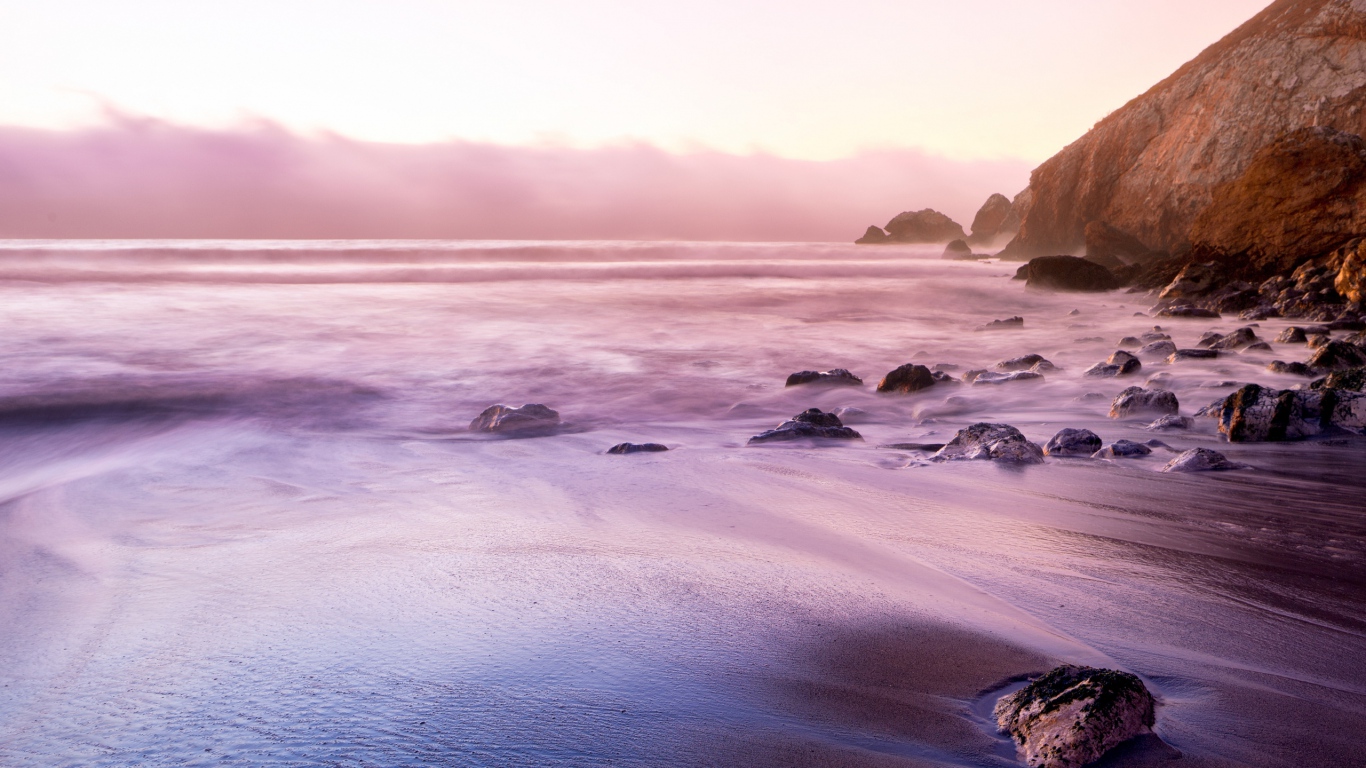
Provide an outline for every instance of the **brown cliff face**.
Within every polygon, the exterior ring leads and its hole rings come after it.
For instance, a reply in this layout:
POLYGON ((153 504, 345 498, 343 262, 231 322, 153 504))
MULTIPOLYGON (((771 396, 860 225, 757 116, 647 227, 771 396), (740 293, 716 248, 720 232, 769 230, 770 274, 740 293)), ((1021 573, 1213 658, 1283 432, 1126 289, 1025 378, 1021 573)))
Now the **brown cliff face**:
POLYGON ((1236 256, 1247 273, 1257 275, 1289 272, 1304 261, 1326 253, 1366 230, 1366 144, 1361 137, 1320 127, 1297 130, 1257 151, 1243 175, 1214 189, 1212 203, 1197 217, 1190 236, 1203 254, 1236 256))
POLYGON ((1087 223, 1099 220, 1132 235, 1150 248, 1176 252, 1189 244, 1196 219, 1213 200, 1215 189, 1242 176, 1258 151, 1293 130, 1318 125, 1354 134, 1366 134, 1366 0, 1279 0, 1166 79, 1098 123, 1089 133, 1034 170, 1019 233, 1002 255, 1022 258, 1081 249, 1087 223))

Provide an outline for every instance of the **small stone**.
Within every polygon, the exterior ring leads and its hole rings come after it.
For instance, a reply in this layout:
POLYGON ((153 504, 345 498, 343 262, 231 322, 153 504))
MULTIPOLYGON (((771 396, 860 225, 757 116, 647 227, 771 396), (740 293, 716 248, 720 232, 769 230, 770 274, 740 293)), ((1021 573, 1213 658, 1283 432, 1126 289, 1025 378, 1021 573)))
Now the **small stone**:
POLYGON ((552 430, 560 424, 560 416, 557 412, 541 404, 527 404, 515 408, 507 405, 497 404, 486 409, 469 424, 470 431, 490 433, 523 433, 544 432, 552 430))
POLYGON ((1044 463, 1044 455, 1041 448, 1028 440, 1013 426, 1003 424, 977 423, 959 431, 933 458, 938 461, 957 460, 994 460, 1013 463, 1028 464, 1044 463))
POLYGON ((1024 318, 1017 316, 1009 318, 995 320, 979 328, 978 330, 990 331, 991 330, 1015 330, 1024 328, 1024 318))
POLYGON ((748 444, 756 444, 803 439, 838 439, 845 440, 862 439, 861 435, 856 431, 843 425, 839 417, 832 413, 825 413, 815 407, 799 414, 792 419, 781 423, 777 427, 750 438, 748 444))
POLYGON ((927 366, 907 363, 888 373, 878 385, 877 391, 883 393, 910 393, 926 389, 936 384, 936 379, 927 366))
POLYGON ((1092 458, 1134 458, 1151 454, 1151 448, 1144 444, 1124 439, 1121 439, 1095 452, 1092 458))
POLYGON ((1178 349, 1167 357, 1167 363, 1176 363, 1184 360, 1205 359, 1213 359, 1219 357, 1219 351, 1210 349, 1178 349))
POLYGON ((1304 329, 1296 326, 1289 326, 1280 333, 1275 340, 1279 343, 1295 344, 1296 343, 1307 343, 1307 338, 1304 329))
POLYGON ((1179 412, 1179 403, 1175 394, 1167 390, 1146 389, 1134 386, 1123 390, 1112 402, 1109 418, 1125 418, 1146 413, 1161 414, 1175 414, 1179 412))
POLYGON ((1229 460, 1219 452, 1204 448, 1195 448, 1182 453, 1168 463, 1161 471, 1167 473, 1234 470, 1247 468, 1247 466, 1229 460))
POLYGON ((1168 340, 1159 340, 1147 344, 1138 350, 1137 355, 1143 358, 1150 358, 1165 359, 1169 357, 1177 351, 1176 345, 1172 342, 1168 340))
POLYGON ((1243 352, 1270 352, 1274 351, 1270 344, 1264 341, 1258 341, 1253 343, 1244 348, 1243 352))
POLYGON ((614 455, 623 455, 647 452, 664 452, 670 449, 665 445, 654 443, 639 444, 627 443, 621 443, 609 449, 606 453, 614 455))
POLYGON ((1149 731, 1155 722, 1155 700, 1138 677, 1125 672, 1067 665, 1059 667, 1032 681, 1022 689, 999 700, 993 711, 999 730, 1013 737, 1025 762, 1033 768, 1077 768, 1095 761, 1120 744, 1149 731))
POLYGON ((1141 363, 1137 357, 1127 352, 1120 350, 1115 352, 1103 363, 1098 363, 1087 370, 1083 375, 1095 377, 1114 377, 1132 374, 1137 372, 1142 368, 1141 363))
POLYGON ((1211 318, 1216 319, 1221 316, 1219 312, 1189 305, 1182 305, 1162 309, 1155 313, 1154 317, 1173 318, 1211 318))
POLYGON ((822 384, 839 385, 862 386, 863 380, 842 367, 823 372, 811 371, 803 371, 791 374, 787 379, 785 386, 789 387, 808 384, 822 384))
POLYGON ((1197 346, 1204 348, 1208 348, 1217 342, 1221 341, 1224 337, 1224 335, 1213 331, 1208 331, 1203 334, 1197 342, 1197 346))
POLYGON ((1217 350, 1238 350, 1261 342, 1251 327, 1241 327, 1211 344, 1210 348, 1217 350))
POLYGON ((1010 373, 1001 373, 986 371, 982 371, 971 380, 972 385, 994 385, 1027 380, 1044 380, 1043 374, 1032 371, 1018 371, 1010 373))
POLYGON ((1154 326, 1152 330, 1144 333, 1140 336, 1140 340, 1144 343, 1149 343, 1159 341, 1170 341, 1172 337, 1161 330, 1161 326, 1154 326))
POLYGON ((1029 370, 1038 366, 1043 365, 1047 366, 1045 370, 1051 370, 1056 368, 1053 364, 1040 355, 1036 354, 1031 354, 1000 362, 996 366, 997 370, 1010 372, 1014 371, 1029 370))
POLYGON ((1193 424, 1193 420, 1189 417, 1173 414, 1169 414, 1158 419, 1145 427, 1146 430, 1153 431, 1185 430, 1191 428, 1193 424))
POLYGON ((1138 338, 1131 336, 1125 336, 1117 344, 1118 347, 1126 349, 1136 348, 1142 346, 1143 342, 1138 338))
POLYGON ((1315 375, 1313 370, 1303 363, 1299 362, 1288 362, 1276 360, 1271 363, 1267 366, 1267 370, 1272 373, 1296 375, 1301 376, 1311 376, 1315 375))
POLYGON ((1102 439, 1090 430, 1065 428, 1053 436, 1044 447, 1044 454, 1051 456, 1089 456, 1101 447, 1102 439))

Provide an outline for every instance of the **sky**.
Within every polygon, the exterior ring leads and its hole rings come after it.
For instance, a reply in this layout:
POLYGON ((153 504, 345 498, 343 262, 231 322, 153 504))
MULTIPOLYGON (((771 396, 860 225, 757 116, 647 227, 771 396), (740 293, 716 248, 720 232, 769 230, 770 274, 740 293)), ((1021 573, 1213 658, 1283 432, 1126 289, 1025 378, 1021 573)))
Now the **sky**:
MULTIPOLYGON (((858 159, 876 156, 964 163, 965 170, 995 163, 1000 173, 966 196, 1019 192, 1032 168, 1261 9, 1267 0, 960 0, 932 2, 913 0, 692 0, 686 4, 617 0, 454 2, 447 0, 0 0, 0 126, 34 141, 35 131, 68 136, 166 137, 167 132, 127 131, 149 121, 196 136, 208 132, 277 141, 280 132, 324 146, 378 145, 481 146, 543 158, 552 150, 589 160, 631 147, 656 149, 677 158, 756 157, 755 174, 770 160, 858 165, 858 159)), ((932 204, 926 200, 890 199, 878 224, 903 208, 932 204)), ((27 194, 0 177, 0 202, 27 194)), ((100 162, 86 152, 78 162, 100 162)), ((0 210, 0 237, 8 232, 0 210)))

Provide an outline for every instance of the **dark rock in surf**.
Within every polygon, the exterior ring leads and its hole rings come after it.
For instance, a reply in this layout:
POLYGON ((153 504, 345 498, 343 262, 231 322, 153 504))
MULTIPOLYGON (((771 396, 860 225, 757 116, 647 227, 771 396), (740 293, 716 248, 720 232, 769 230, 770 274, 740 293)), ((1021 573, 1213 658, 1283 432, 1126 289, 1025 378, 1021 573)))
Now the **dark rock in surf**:
POLYGON ((1189 417, 1178 415, 1166 415, 1154 421, 1145 427, 1144 429, 1151 431, 1160 431, 1183 430, 1190 429, 1193 424, 1193 420, 1189 417))
POLYGON ((1060 255, 1039 257, 1028 262, 1024 267, 1024 277, 1028 287, 1054 291, 1087 292, 1107 291, 1120 287, 1120 282, 1110 271, 1100 264, 1077 257, 1060 255))
POLYGON ((1305 364, 1300 362, 1288 362, 1276 360, 1267 365, 1267 370, 1272 373, 1296 375, 1306 377, 1315 375, 1314 371, 1305 364))
POLYGON ((1179 413, 1179 403, 1175 394, 1165 390, 1150 389, 1134 386, 1123 390, 1112 402, 1109 417, 1117 419, 1146 414, 1154 414, 1161 415, 1179 413))
POLYGON ((882 379, 877 388, 878 393, 911 393, 932 387, 936 384, 935 375, 926 366, 907 363, 890 372, 882 379))
POLYGON ((1057 370, 1056 366, 1039 354, 1030 354, 1000 362, 995 366, 997 370, 1009 372, 1031 370, 1038 372, 1045 372, 1057 370))
POLYGON ((1212 331, 1206 331, 1196 343, 1196 346, 1203 348, 1209 348, 1224 338, 1223 334, 1212 331))
POLYGON ((1162 340, 1149 343, 1138 350, 1137 355, 1144 358, 1153 358, 1165 360, 1177 351, 1176 345, 1172 342, 1168 340, 1162 340))
POLYGON ((1242 327, 1235 330, 1226 336, 1222 336, 1211 344, 1208 348, 1216 350, 1236 350, 1253 346, 1261 341, 1251 327, 1242 327))
POLYGON ((1173 473, 1235 470, 1248 468, 1246 465, 1230 461, 1222 453, 1204 448, 1195 448, 1182 453, 1168 463, 1160 472, 1173 473))
POLYGON ((825 413, 816 408, 812 408, 775 427, 749 439, 748 444, 759 444, 803 439, 838 440, 847 440, 862 439, 861 435, 856 431, 843 425, 839 417, 832 413, 825 413))
POLYGON ((1115 377, 1133 374, 1141 370, 1141 361, 1135 356, 1127 352, 1121 350, 1114 352, 1104 363, 1098 363, 1085 371, 1084 375, 1092 377, 1115 377))
POLYGON ((1126 336, 1119 341, 1116 346, 1125 349, 1130 349, 1142 346, 1143 342, 1138 338, 1130 336, 1126 336))
POLYGON ((787 379, 785 386, 789 387, 808 384, 844 385, 849 386, 860 386, 864 383, 861 378, 842 368, 822 372, 812 371, 803 371, 791 374, 787 379))
POLYGON ((1001 319, 997 319, 978 328, 978 330, 988 331, 995 330, 1015 330, 1024 328, 1024 321, 1022 317, 1016 316, 1011 318, 1001 319))
POLYGON ((1219 357, 1219 351, 1211 349, 1178 349, 1167 357, 1167 363, 1177 363, 1184 360, 1213 359, 1219 357))
POLYGON ((1326 389, 1340 389, 1359 392, 1366 391, 1366 368, 1359 367, 1334 372, 1323 378, 1317 379, 1310 384, 1310 388, 1315 390, 1326 389))
POLYGON ((638 444, 628 443, 621 443, 609 449, 607 453, 611 455, 625 455, 639 453, 643 453, 664 452, 670 449, 665 445, 654 443, 638 444))
POLYGON ((1221 316, 1219 312, 1212 310, 1192 305, 1178 305, 1161 309, 1154 314, 1155 317, 1166 318, 1211 318, 1216 319, 1221 316))
POLYGON ((952 440, 933 456, 934 460, 942 461, 955 460, 992 460, 1010 463, 1027 464, 1044 463, 1044 454, 1040 447, 1029 441, 1013 426, 1003 424, 977 423, 959 431, 952 440))
MULTIPOLYGON (((975 386, 980 385, 998 385, 1013 382, 1044 379, 1043 374, 1031 370, 1029 371, 1019 371, 1008 373, 1001 373, 986 371, 978 372, 969 382, 975 386)), ((968 377, 966 374, 963 380, 968 381, 968 377)))
POLYGON ((1095 452, 1092 458, 1135 458, 1149 455, 1152 451, 1150 447, 1144 444, 1125 439, 1121 439, 1095 452))
POLYGON ((1000 699, 993 710, 999 730, 1013 738, 1024 761, 1033 768, 1078 768, 1095 761, 1123 742, 1150 731, 1155 721, 1155 700, 1136 676, 1121 671, 1072 666, 1057 667, 1018 691, 1000 699))
POLYGON ((527 404, 515 408, 507 405, 497 404, 486 409, 470 423, 469 430, 477 432, 527 434, 552 431, 560 425, 560 418, 557 412, 541 404, 527 404))
POLYGON ((1344 341, 1329 341, 1318 349, 1307 362, 1308 367, 1317 371, 1327 371, 1347 369, 1366 366, 1366 352, 1359 347, 1344 341))
POLYGON ((1090 430, 1067 428, 1061 430, 1048 441, 1044 448, 1044 453, 1049 456, 1089 456, 1101 447, 1102 439, 1090 430))
POLYGON ((1288 326, 1276 338, 1277 343, 1298 344, 1307 343, 1307 338, 1304 328, 1293 326, 1288 326))
POLYGON ((1219 431, 1231 442, 1287 441, 1309 438, 1330 430, 1341 430, 1360 434, 1366 431, 1366 394, 1350 390, 1330 388, 1299 390, 1277 390, 1250 383, 1225 399, 1219 413, 1219 431))

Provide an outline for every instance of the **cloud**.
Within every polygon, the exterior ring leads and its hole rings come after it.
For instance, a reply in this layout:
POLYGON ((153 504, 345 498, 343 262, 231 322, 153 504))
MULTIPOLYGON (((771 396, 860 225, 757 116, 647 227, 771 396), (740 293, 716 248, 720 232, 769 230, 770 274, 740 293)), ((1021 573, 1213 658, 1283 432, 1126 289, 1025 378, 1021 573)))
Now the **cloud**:
POLYGON ((462 142, 410 145, 363 142, 334 136, 304 137, 267 123, 234 130, 211 130, 117 116, 101 127, 72 132, 0 127, 0 238, 405 238, 530 239, 658 239, 848 241, 903 210, 934 206, 968 226, 975 210, 991 192, 1015 193, 1027 183, 1030 164, 1020 160, 955 161, 914 150, 882 150, 835 161, 801 161, 760 154, 743 156, 707 151, 671 153, 644 143, 585 149, 462 142))

